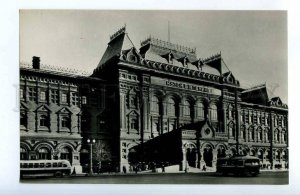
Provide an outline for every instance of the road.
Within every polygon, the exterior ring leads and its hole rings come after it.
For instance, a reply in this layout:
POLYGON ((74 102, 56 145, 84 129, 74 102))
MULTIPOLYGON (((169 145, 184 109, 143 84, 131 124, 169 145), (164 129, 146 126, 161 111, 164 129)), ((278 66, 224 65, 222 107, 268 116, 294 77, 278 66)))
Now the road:
POLYGON ((119 174, 88 176, 75 176, 60 178, 45 177, 41 178, 26 178, 20 181, 23 183, 58 183, 81 184, 245 184, 266 185, 264 184, 273 185, 288 184, 288 172, 263 172, 256 177, 244 176, 222 176, 216 173, 166 173, 144 174, 119 174))

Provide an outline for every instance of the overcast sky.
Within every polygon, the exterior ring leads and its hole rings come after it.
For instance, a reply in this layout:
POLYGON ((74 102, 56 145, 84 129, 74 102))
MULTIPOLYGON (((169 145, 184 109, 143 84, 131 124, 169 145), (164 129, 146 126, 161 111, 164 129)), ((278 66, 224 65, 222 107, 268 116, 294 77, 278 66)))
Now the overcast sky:
POLYGON ((285 11, 86 11, 53 11, 21 10, 20 15, 20 61, 31 62, 33 56, 41 57, 41 63, 83 70, 90 72, 97 66, 106 48, 110 36, 126 23, 127 31, 131 39, 138 49, 141 42, 150 35, 163 40, 168 40, 168 22, 170 20, 171 42, 192 48, 196 47, 198 58, 207 57, 221 51, 223 59, 229 68, 244 87, 248 87, 267 82, 271 96, 279 96, 287 104, 287 16, 285 11))

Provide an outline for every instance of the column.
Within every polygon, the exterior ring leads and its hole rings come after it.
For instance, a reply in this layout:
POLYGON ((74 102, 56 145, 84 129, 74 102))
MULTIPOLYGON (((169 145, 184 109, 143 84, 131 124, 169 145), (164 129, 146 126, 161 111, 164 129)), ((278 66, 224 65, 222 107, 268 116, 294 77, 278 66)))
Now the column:
POLYGON ((198 156, 198 152, 199 151, 195 150, 195 166, 196 168, 200 168, 198 162, 199 164, 198 156))
POLYGON ((180 168, 181 171, 185 171, 187 167, 186 151, 186 148, 184 147, 182 147, 183 160, 182 160, 180 168))
POLYGON ((212 167, 214 169, 216 169, 217 155, 217 151, 215 148, 213 151, 212 167))
POLYGON ((125 105, 126 107, 125 102, 125 94, 121 92, 120 97, 120 116, 121 114, 120 119, 120 124, 121 130, 122 130, 126 129, 125 122, 126 119, 125 114, 125 105))

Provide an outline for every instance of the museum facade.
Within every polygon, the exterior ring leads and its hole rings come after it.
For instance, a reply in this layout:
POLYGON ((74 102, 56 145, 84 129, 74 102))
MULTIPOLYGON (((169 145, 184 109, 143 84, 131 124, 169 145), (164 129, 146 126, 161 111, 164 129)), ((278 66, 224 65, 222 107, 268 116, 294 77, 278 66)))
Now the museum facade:
MULTIPOLYGON (((91 76, 76 76, 58 71, 46 71, 34 66, 30 68, 21 67, 20 80, 21 101, 20 105, 21 119, 21 159, 69 159, 75 167, 88 163, 89 148, 86 139, 95 139, 93 158, 101 162, 110 164, 116 171, 129 170, 138 163, 150 163, 176 165, 182 170, 191 167, 200 169, 203 165, 214 168, 217 158, 227 156, 239 154, 250 155, 260 157, 262 168, 288 168, 288 108, 279 97, 269 97, 266 84, 246 89, 241 87, 239 82, 230 70, 224 65, 221 53, 203 59, 196 56, 196 49, 178 45, 150 37, 143 41, 139 50, 134 46, 124 27, 111 36, 107 48, 98 65, 91 76)), ((34 58, 34 62, 40 59, 34 58)))

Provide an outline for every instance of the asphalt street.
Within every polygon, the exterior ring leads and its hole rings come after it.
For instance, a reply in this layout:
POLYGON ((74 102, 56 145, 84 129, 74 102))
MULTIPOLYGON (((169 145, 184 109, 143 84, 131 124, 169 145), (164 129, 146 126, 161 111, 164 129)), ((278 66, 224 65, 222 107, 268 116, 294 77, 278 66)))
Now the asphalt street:
POLYGON ((48 177, 30 178, 26 178, 19 181, 22 183, 58 183, 62 184, 66 183, 73 184, 240 184, 271 185, 279 185, 288 184, 288 172, 287 171, 283 172, 263 172, 256 177, 246 176, 235 176, 231 175, 225 176, 215 173, 164 173, 142 174, 109 174, 89 176, 72 176, 60 178, 48 177))

